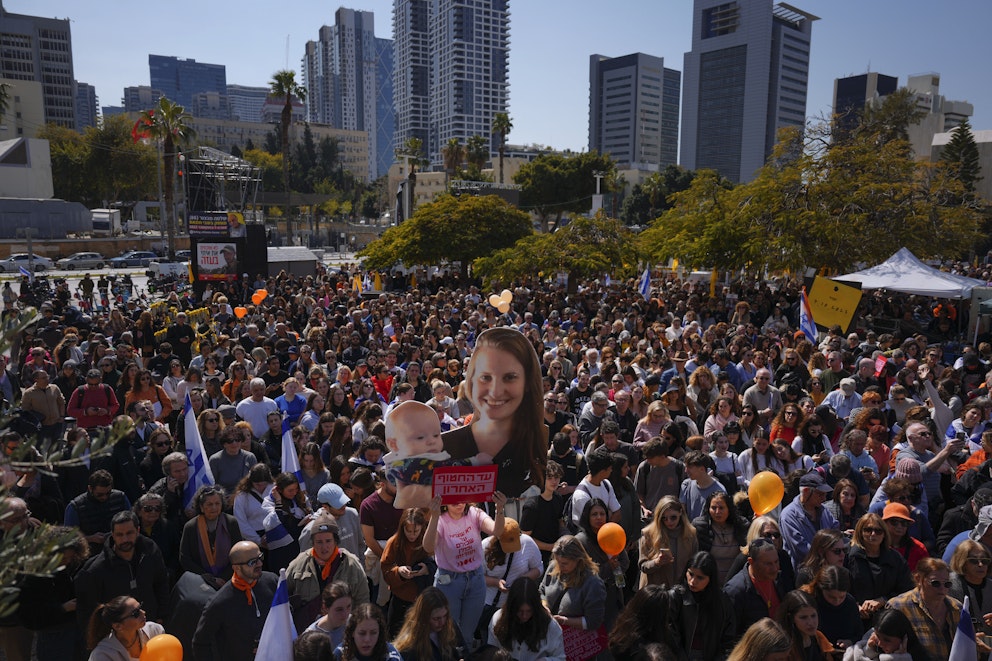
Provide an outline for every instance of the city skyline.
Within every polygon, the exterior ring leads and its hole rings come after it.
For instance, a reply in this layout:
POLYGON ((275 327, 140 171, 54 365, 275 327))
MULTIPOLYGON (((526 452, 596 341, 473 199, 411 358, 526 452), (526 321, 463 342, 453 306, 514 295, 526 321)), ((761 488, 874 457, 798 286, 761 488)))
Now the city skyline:
MULTIPOLYGON (((275 71, 288 67, 299 73, 304 47, 322 25, 332 25, 337 7, 375 12, 377 37, 392 38, 392 0, 362 0, 351 3, 322 3, 315 0, 298 0, 287 13, 272 15, 271 6, 257 1, 197 3, 179 0, 164 14, 137 15, 120 0, 81 6, 68 0, 3 0, 8 12, 71 19, 75 79, 94 86, 102 106, 118 105, 125 86, 148 85, 148 54, 161 54, 226 66, 228 83, 253 86, 265 85, 275 71)), ((640 51, 664 59, 668 66, 681 71, 683 54, 691 49, 691 0, 655 4, 618 2, 606 10, 588 0, 524 2, 510 1, 509 113, 515 126, 508 139, 511 144, 539 144, 582 152, 588 146, 589 56, 595 52, 612 58, 640 51)), ((813 26, 807 117, 829 113, 835 78, 875 71, 897 77, 904 86, 909 75, 933 71, 941 74, 941 94, 974 104, 974 129, 992 129, 992 94, 982 58, 975 58, 973 50, 985 37, 983 29, 992 17, 992 6, 963 0, 950 0, 938 8, 918 0, 877 0, 871 3, 819 0, 794 3, 801 9, 821 17, 813 26)))

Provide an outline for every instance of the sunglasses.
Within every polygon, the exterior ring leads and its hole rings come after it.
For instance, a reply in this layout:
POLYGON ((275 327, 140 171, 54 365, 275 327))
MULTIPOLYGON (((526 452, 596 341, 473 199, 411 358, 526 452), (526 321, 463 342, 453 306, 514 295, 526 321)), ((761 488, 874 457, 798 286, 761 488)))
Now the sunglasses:
POLYGON ((867 535, 880 535, 885 532, 880 528, 872 527, 866 527, 863 532, 867 535))
POLYGON ((204 418, 204 421, 207 422, 215 423, 219 422, 219 418, 213 417, 209 417, 211 418, 204 418))
POLYGON ((257 566, 263 562, 264 556, 260 554, 260 555, 254 558, 248 560, 244 562, 236 563, 231 563, 234 565, 243 565, 253 568, 257 566))
POLYGON ((780 532, 772 531, 763 534, 762 537, 769 539, 780 539, 782 536, 780 532))
POLYGON ((130 612, 124 615, 120 621, 122 622, 128 619, 141 617, 144 611, 143 610, 142 605, 139 604, 139 606, 130 612))
POLYGON ((162 512, 163 508, 160 506, 142 506, 142 511, 147 513, 154 512, 162 512))
POLYGON ((845 555, 849 552, 847 548, 831 548, 830 550, 832 554, 839 555, 845 555))
POLYGON ((156 447, 162 448, 163 447, 170 447, 172 442, 168 441, 164 441, 162 442, 157 442, 153 445, 156 447))
POLYGON ((992 562, 992 558, 987 557, 975 558, 970 557, 966 559, 968 563, 976 565, 988 565, 992 562))
POLYGON ((231 439, 226 439, 224 442, 225 446, 227 444, 239 444, 241 443, 241 439, 235 438, 231 439))
POLYGON ((951 581, 941 581, 936 579, 932 579, 928 581, 929 585, 934 588, 938 588, 943 587, 949 590, 953 585, 951 581))

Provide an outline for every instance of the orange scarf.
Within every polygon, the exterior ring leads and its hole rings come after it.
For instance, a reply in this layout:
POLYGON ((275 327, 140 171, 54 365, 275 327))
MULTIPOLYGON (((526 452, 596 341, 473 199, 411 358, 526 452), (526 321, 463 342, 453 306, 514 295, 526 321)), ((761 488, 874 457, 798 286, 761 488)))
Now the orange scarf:
MULTIPOLYGON (((322 566, 321 575, 322 581, 326 582, 330 576, 331 572, 332 566, 340 553, 340 547, 336 547, 333 553, 327 562, 322 566)), ((320 560, 317 556, 315 551, 312 547, 311 554, 319 567, 320 565, 320 560)))
POLYGON ((249 605, 252 605, 253 601, 252 592, 253 587, 257 584, 257 581, 250 583, 242 579, 236 572, 232 577, 232 583, 233 587, 245 593, 249 605))
POLYGON ((197 524, 200 541, 208 562, 209 567, 214 567, 216 564, 215 547, 210 544, 205 516, 199 514, 197 524))

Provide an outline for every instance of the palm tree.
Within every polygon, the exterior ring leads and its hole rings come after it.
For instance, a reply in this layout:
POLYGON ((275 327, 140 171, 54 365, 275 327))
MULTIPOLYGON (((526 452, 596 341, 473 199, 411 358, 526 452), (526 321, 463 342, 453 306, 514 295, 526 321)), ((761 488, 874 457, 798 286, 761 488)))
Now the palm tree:
POLYGON ((504 112, 500 112, 495 115, 492 126, 492 132, 499 135, 499 145, 498 149, 499 157, 499 183, 503 185, 504 181, 503 170, 504 172, 504 157, 506 142, 506 136, 513 130, 513 124, 508 114, 504 112))
POLYGON ((449 178, 453 178, 461 164, 465 158, 465 148, 457 138, 452 137, 442 149, 442 157, 446 173, 449 178))
POLYGON ((488 142, 482 135, 473 135, 467 139, 467 149, 466 158, 470 167, 473 171, 473 176, 478 177, 481 181, 481 172, 489 158, 489 147, 488 142))
POLYGON ((307 90, 296 82, 295 78, 296 74, 291 70, 280 70, 275 73, 270 83, 270 92, 273 97, 285 99, 280 119, 280 129, 281 147, 283 162, 283 182, 286 195, 286 210, 287 238, 291 245, 293 241, 292 222, 292 214, 290 208, 289 159, 289 130, 292 119, 292 100, 294 96, 302 102, 306 99, 307 90))
POLYGON ((195 130, 188 124, 193 117, 186 112, 184 107, 162 96, 155 108, 141 112, 132 133, 136 140, 142 137, 149 137, 161 142, 164 175, 163 185, 166 220, 168 256, 170 260, 175 258, 176 217, 174 201, 175 164, 177 153, 177 148, 195 137, 195 130))

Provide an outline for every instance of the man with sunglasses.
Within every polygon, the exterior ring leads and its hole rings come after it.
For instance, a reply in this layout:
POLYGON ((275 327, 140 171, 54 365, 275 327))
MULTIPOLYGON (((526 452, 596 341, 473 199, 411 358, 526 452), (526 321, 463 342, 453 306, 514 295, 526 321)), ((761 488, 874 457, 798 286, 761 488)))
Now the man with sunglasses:
POLYGON ((724 594, 729 597, 734 606, 734 611, 737 615, 736 625, 737 635, 741 637, 751 625, 766 617, 774 617, 777 613, 779 605, 786 592, 776 580, 780 570, 780 561, 778 551, 773 542, 761 537, 750 542, 747 551, 747 566, 729 579, 723 589, 724 594))
POLYGON ((162 622, 167 615, 169 592, 169 577, 161 551, 151 539, 139 534, 140 524, 138 517, 130 509, 115 514, 111 523, 111 533, 99 553, 93 556, 77 574, 74 581, 77 598, 77 622, 84 630, 96 606, 120 595, 130 595, 139 601, 146 613, 148 620, 162 622))
POLYGON ((233 572, 232 578, 220 588, 201 614, 192 642, 193 650, 198 661, 210 661, 214 659, 249 659, 254 658, 263 627, 272 603, 279 579, 275 574, 263 571, 263 557, 258 546, 252 541, 239 541, 232 547, 229 555, 233 572))

